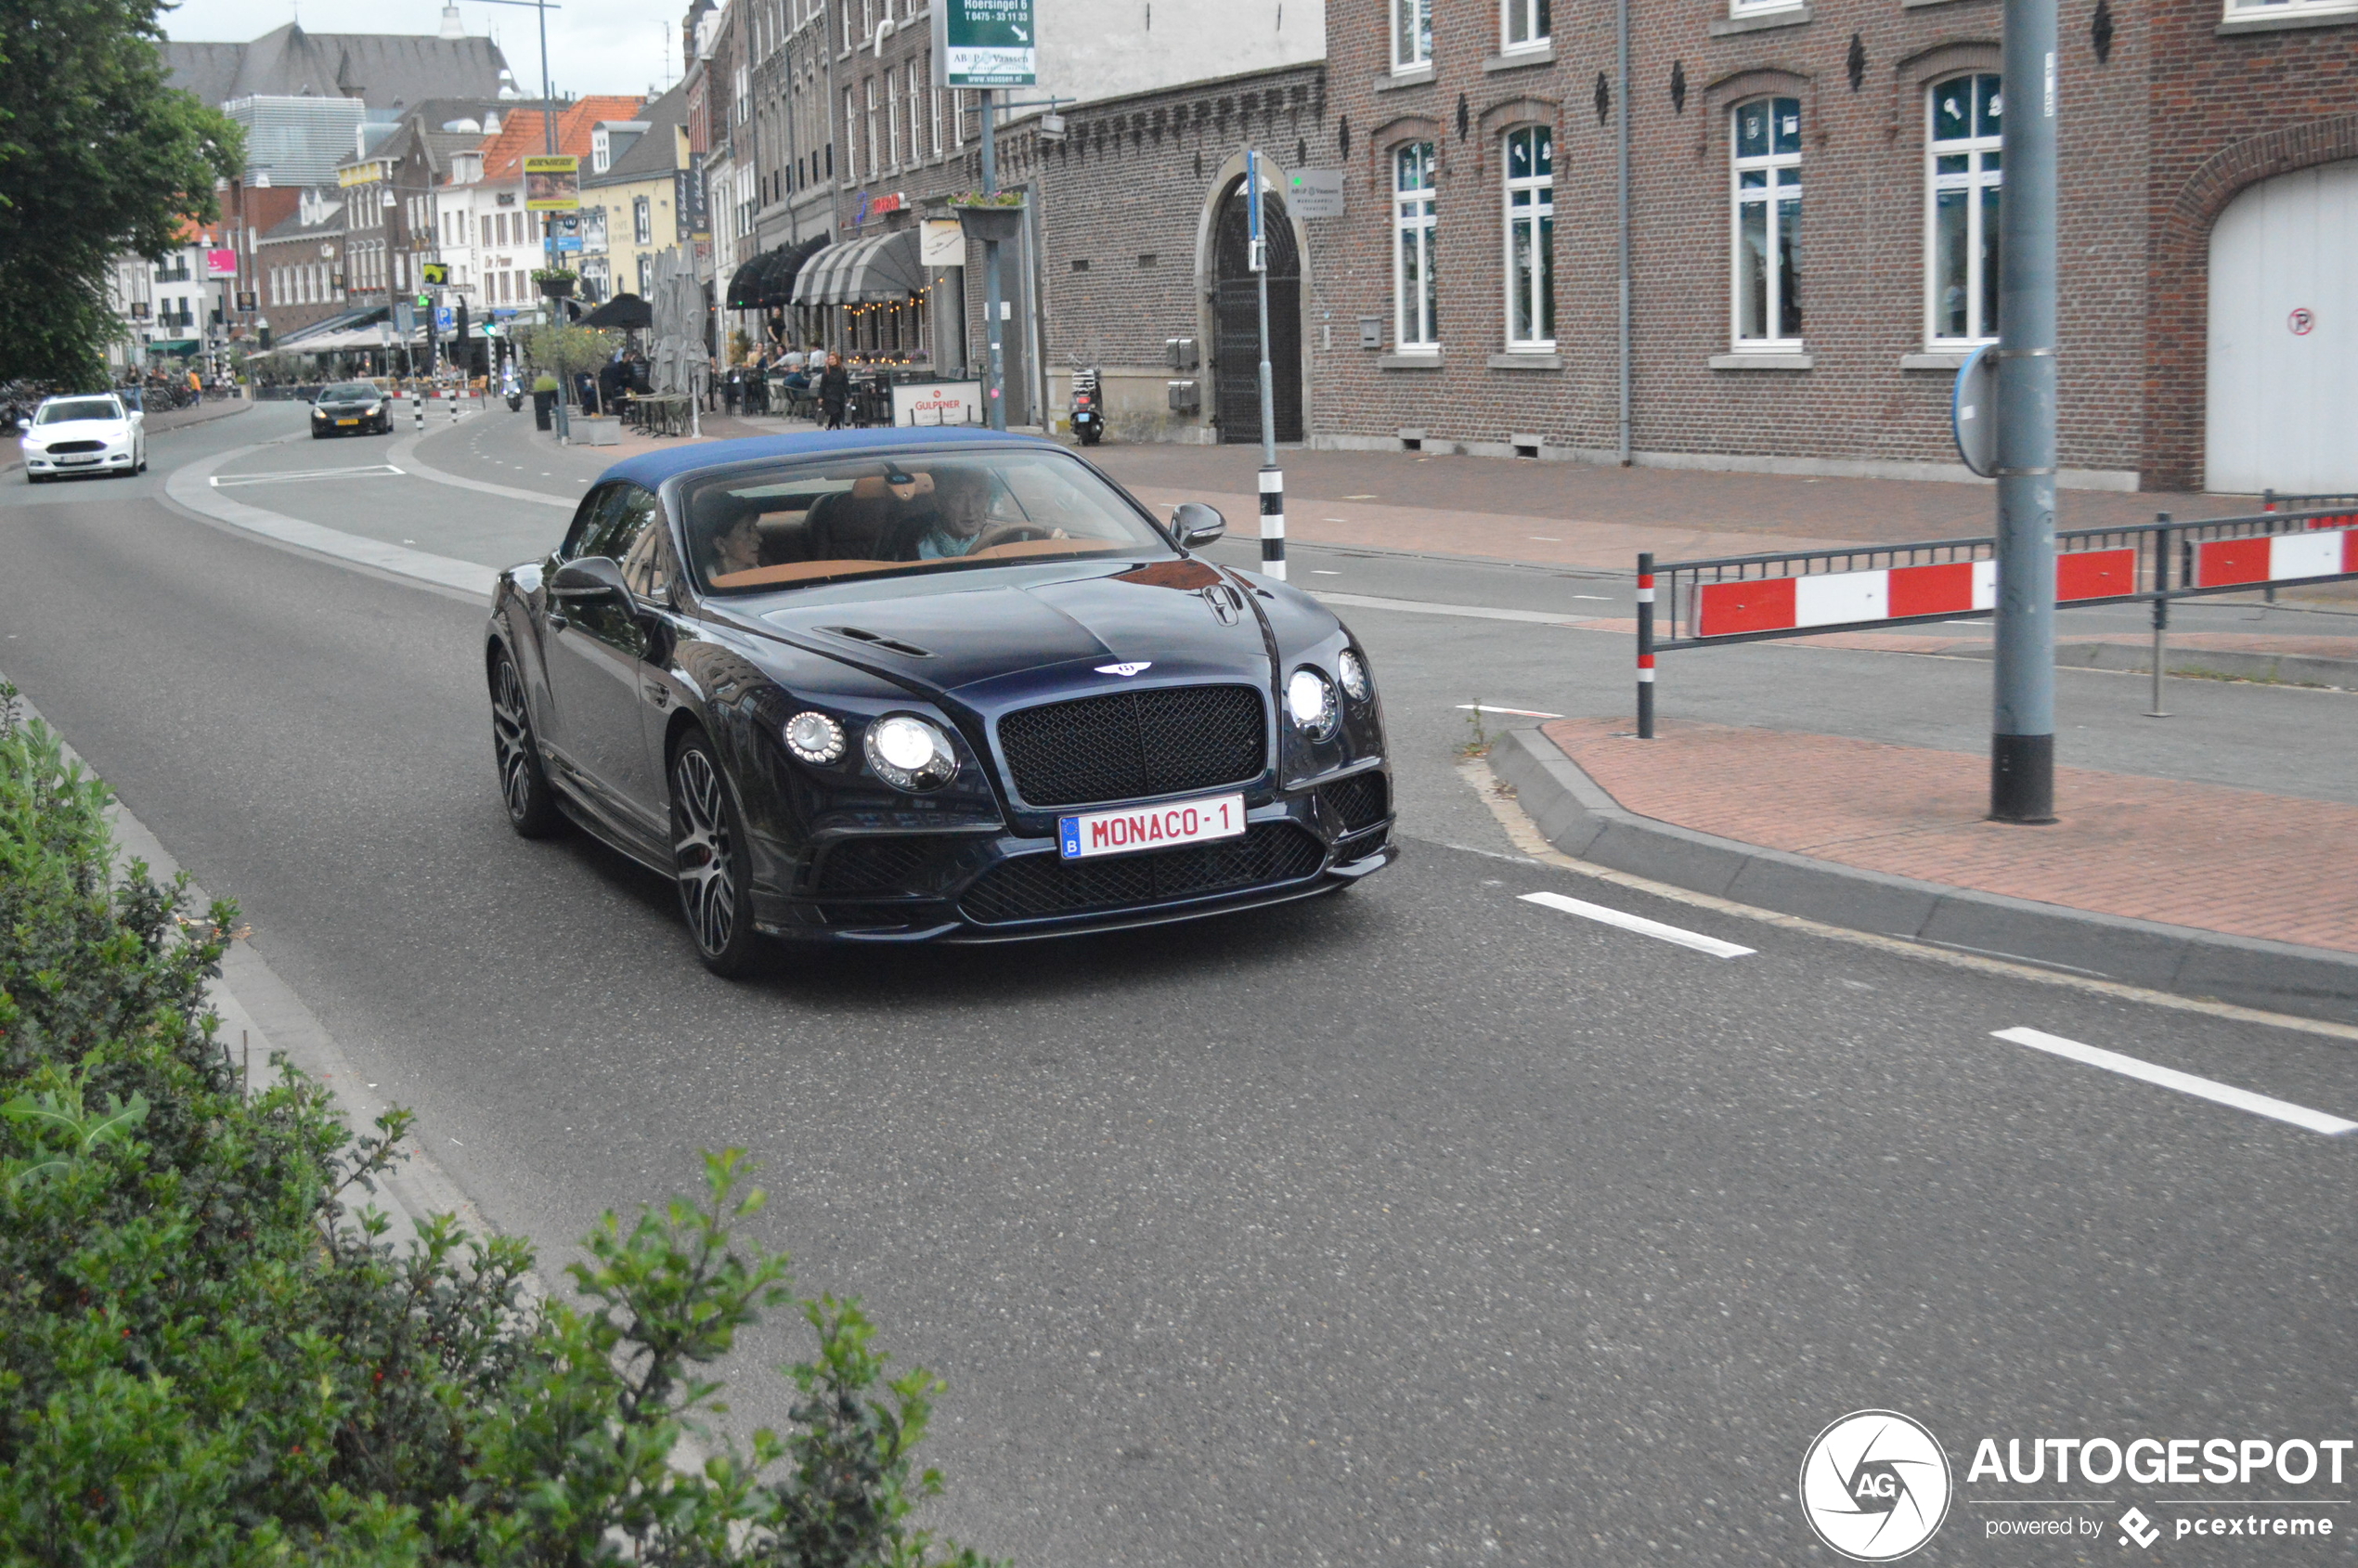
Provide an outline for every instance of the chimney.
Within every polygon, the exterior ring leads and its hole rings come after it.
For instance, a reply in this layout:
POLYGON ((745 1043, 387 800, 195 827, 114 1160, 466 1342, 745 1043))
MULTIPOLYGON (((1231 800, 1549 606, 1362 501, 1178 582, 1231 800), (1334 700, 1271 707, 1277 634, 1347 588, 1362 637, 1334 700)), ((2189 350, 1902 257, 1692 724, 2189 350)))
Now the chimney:
POLYGON ((440 37, 447 40, 462 39, 465 35, 459 7, 455 3, 443 6, 440 32, 440 37))

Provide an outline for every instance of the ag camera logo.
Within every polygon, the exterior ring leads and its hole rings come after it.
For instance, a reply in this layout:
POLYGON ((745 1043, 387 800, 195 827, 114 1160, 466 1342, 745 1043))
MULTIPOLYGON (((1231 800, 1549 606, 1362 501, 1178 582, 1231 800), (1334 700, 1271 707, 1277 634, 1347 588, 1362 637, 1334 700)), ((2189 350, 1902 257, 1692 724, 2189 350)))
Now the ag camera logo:
POLYGON ((1840 1418, 1823 1430, 1810 1445, 1801 1468, 1800 1495, 1811 1528, 1832 1549, 1854 1561, 1882 1562, 1907 1556, 1929 1539, 1944 1521, 1952 1497, 1952 1480, 1945 1452, 1927 1429, 1905 1415, 1885 1410, 1863 1410, 1840 1418))

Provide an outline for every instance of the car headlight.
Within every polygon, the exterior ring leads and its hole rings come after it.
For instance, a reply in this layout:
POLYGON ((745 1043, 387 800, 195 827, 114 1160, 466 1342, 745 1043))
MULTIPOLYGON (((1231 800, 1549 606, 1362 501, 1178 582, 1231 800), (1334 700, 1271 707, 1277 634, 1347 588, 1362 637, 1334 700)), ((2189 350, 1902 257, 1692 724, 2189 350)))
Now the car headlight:
POLYGON ((1372 694, 1372 684, 1364 663, 1354 652, 1347 649, 1340 654, 1338 661, 1338 678, 1344 693, 1353 702, 1362 703, 1368 701, 1372 694))
POLYGON ((807 710, 793 716, 784 726, 784 736, 786 746, 795 757, 807 763, 820 765, 834 763, 843 757, 847 748, 845 730, 837 720, 823 713, 807 710))
POLYGON ((365 407, 361 411, 364 415, 373 416, 381 412, 382 408, 382 403, 373 403, 365 407))
POLYGON ((957 771, 956 754, 948 736, 936 725, 911 715, 894 715, 868 726, 863 747, 868 763, 877 775, 898 789, 912 792, 930 790, 950 782, 957 771))
POLYGON ((1287 704, 1289 715, 1298 728, 1311 740, 1322 742, 1331 737, 1339 725, 1340 712, 1333 685, 1323 673, 1306 667, 1294 671, 1287 685, 1287 704))

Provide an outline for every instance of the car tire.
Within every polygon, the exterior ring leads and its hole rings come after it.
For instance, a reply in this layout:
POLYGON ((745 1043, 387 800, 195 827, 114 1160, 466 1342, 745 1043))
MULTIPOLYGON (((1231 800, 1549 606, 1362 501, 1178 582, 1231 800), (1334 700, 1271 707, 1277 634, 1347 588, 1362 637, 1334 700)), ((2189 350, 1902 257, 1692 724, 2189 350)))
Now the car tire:
POLYGON ((692 732, 674 750, 668 771, 675 878, 682 913, 703 965, 713 973, 726 978, 744 978, 758 968, 764 945, 752 922, 750 848, 742 817, 717 757, 704 734, 692 732))
POLYGON ((525 838, 543 838, 556 834, 564 825, 538 749, 523 680, 512 655, 502 649, 495 653, 490 674, 495 751, 502 797, 512 830, 525 838))

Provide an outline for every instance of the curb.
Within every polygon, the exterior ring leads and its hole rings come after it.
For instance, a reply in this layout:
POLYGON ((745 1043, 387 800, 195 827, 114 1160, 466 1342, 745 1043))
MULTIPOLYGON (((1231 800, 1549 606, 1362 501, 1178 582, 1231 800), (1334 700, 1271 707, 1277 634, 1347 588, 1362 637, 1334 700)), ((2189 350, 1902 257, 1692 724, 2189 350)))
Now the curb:
POLYGON ((2358 1022, 2358 955, 2115 916, 1873 872, 1697 832, 1628 811, 1534 727, 1509 730, 1495 747, 1489 762, 1548 841, 1569 857, 1738 902, 1847 928, 2270 1011, 2345 1023, 2358 1022))
MULTIPOLYGON (((2165 675, 2222 678, 2358 691, 2358 660, 2246 651, 2172 648, 2166 654, 2165 675)), ((2113 643, 2058 643, 2054 662, 2060 667, 2149 674, 2152 667, 2150 648, 2113 643)), ((1989 661, 1995 654, 1988 650, 1950 651, 1950 655, 1989 661)))

